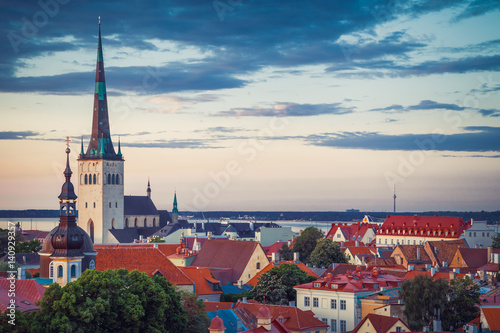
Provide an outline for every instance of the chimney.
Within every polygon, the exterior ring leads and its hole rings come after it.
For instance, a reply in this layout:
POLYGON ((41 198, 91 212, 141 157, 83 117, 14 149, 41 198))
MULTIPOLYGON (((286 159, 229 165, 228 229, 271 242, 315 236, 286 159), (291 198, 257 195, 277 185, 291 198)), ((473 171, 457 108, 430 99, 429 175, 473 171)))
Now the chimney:
POLYGON ((355 242, 355 246, 358 247, 359 247, 359 242, 357 239, 355 242))
POLYGON ((487 248, 487 261, 488 263, 493 262, 492 253, 492 248, 493 247, 489 246, 487 248))
POLYGON ((280 263, 279 253, 275 252, 276 253, 272 253, 272 261, 273 265, 279 265, 280 263))
POLYGON ((449 274, 449 280, 455 279, 456 277, 456 272, 454 271, 450 271, 449 274))
POLYGON ((247 297, 243 297, 242 301, 243 303, 247 303, 247 297))
POLYGON ((293 255, 294 260, 293 258, 294 263, 299 263, 300 259, 299 258, 299 254, 298 252, 294 252, 293 255))
POLYGON ((420 250, 420 246, 417 246, 417 261, 420 261, 421 259, 420 250))

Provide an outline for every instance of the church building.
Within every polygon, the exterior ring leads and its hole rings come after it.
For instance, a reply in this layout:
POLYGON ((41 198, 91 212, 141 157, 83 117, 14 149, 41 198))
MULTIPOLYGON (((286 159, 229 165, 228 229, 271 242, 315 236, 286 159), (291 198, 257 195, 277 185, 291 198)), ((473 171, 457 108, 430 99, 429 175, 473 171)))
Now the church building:
POLYGON ((116 152, 111 137, 108 110, 101 36, 101 27, 99 21, 99 29, 97 59, 93 112, 92 129, 89 143, 85 151, 82 140, 80 154, 78 158, 78 190, 80 201, 78 209, 78 222, 80 227, 87 231, 94 244, 128 243, 139 239, 148 237, 172 220, 167 212, 160 223, 160 213, 156 208, 151 198, 151 189, 148 181, 147 196, 124 196, 124 159, 121 152, 120 141, 116 152))

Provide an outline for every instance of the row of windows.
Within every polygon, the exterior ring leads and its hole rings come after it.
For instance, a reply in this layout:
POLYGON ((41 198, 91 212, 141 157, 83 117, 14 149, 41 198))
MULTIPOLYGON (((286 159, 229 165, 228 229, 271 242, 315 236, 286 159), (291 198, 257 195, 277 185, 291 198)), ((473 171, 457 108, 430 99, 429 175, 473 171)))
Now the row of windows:
MULTIPOLYGON (((419 245, 423 245, 424 241, 422 240, 418 240, 413 239, 413 245, 419 245)), ((396 240, 396 244, 398 244, 405 245, 405 240, 405 239, 400 240, 402 241, 396 240)), ((412 240, 408 239, 406 243, 406 245, 411 245, 412 245, 412 240)), ((391 238, 390 241, 390 245, 394 245, 394 239, 391 238)), ((388 245, 388 240, 386 237, 384 240, 384 244, 388 245)), ((382 244, 382 240, 380 237, 378 240, 379 245, 380 244, 382 244)))
MULTIPOLYGON (((70 268, 70 278, 76 278, 76 272, 77 266, 76 264, 72 264, 70 268)), ((50 262, 49 267, 49 278, 53 278, 54 276, 54 262, 50 262)), ((64 274, 63 275, 63 270, 64 270, 62 265, 58 265, 57 270, 57 278, 62 278, 64 274)), ((95 261, 91 260, 89 264, 89 269, 95 269, 95 261)))
MULTIPOLYGON (((337 319, 331 319, 330 322, 330 331, 333 332, 337 332, 337 319)), ((339 332, 345 332, 346 330, 346 321, 344 320, 340 320, 340 323, 339 332)), ((327 319, 325 318, 323 318, 323 322, 326 324, 328 324, 327 319)))
MULTIPOLYGON (((138 218, 135 218, 132 226, 132 223, 127 217, 125 220, 125 227, 139 227, 138 222, 139 221, 138 218)), ((155 227, 159 226, 159 221, 157 226, 157 219, 155 218, 153 218, 153 227, 155 227)), ((144 218, 144 224, 140 227, 147 227, 147 218, 144 218)))
MULTIPOLYGON (((112 208, 112 202, 109 202, 109 208, 112 208)), ((97 203, 93 202, 93 208, 96 208, 96 204, 97 203)), ((115 208, 118 208, 118 204, 119 203, 115 202, 115 208)), ((88 208, 88 204, 86 201, 85 206, 85 208, 88 208)))
MULTIPOLYGON (((100 184, 100 175, 99 173, 97 174, 89 174, 81 175, 80 184, 90 185, 95 184, 100 184)), ((105 174, 104 181, 105 179, 105 184, 117 184, 118 185, 123 184, 123 177, 122 177, 118 174, 109 174, 105 174), (107 179, 107 183, 106 182, 107 179)))
MULTIPOLYGON (((304 305, 305 307, 309 307, 310 305, 310 297, 306 296, 304 298, 304 305)), ((340 310, 346 310, 346 300, 340 300, 340 310)), ((337 309, 337 300, 335 299, 331 299, 331 309, 337 309)), ((313 297, 313 307, 319 307, 319 298, 315 297, 313 297)))
MULTIPOLYGON (((477 237, 476 234, 476 232, 469 232, 469 237, 477 237)), ((482 232, 482 237, 485 237, 485 232, 482 232)), ((489 237, 489 232, 486 232, 486 237, 489 237)))

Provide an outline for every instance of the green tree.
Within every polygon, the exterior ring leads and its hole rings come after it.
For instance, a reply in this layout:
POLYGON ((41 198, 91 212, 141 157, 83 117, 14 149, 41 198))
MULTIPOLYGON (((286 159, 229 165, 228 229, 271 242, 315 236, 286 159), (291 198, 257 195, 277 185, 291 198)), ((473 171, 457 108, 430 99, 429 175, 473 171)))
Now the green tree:
POLYGON ((450 328, 457 329, 475 318, 479 312, 480 298, 479 300, 480 292, 480 288, 467 276, 464 278, 458 278, 450 280, 450 295, 449 299, 450 307, 449 312, 450 316, 449 320, 450 328))
MULTIPOLYGON (((449 289, 448 282, 442 279, 434 280, 427 275, 419 274, 412 280, 408 280, 403 283, 398 297, 403 300, 405 305, 404 313, 408 320, 408 324, 413 331, 422 331, 423 326, 429 325, 434 318, 434 310, 439 310, 443 319, 448 318, 448 301, 449 289)), ((442 322, 444 328, 450 326, 444 319, 442 322)))
POLYGON ((289 247, 287 243, 284 243, 281 248, 278 252, 280 256, 281 260, 292 260, 293 258, 293 252, 289 247))
POLYGON ((337 243, 328 238, 318 239, 315 249, 312 252, 310 256, 310 263, 317 267, 327 267, 333 263, 348 263, 347 259, 337 243))
POLYGON ((263 302, 265 296, 266 303, 279 305, 282 304, 287 304, 291 301, 296 301, 296 291, 292 288, 298 285, 316 280, 316 277, 310 276, 299 268, 297 265, 291 264, 282 264, 278 267, 275 267, 261 275, 257 285, 252 289, 252 293, 257 301, 263 302))
POLYGON ((500 248, 500 234, 498 233, 497 233, 493 236, 492 237, 492 241, 493 239, 492 246, 494 248, 500 248))
POLYGON ((149 241, 151 243, 165 243, 166 241, 164 239, 157 236, 156 237, 152 237, 149 241))
POLYGON ((181 297, 181 301, 185 310, 185 316, 187 323, 187 328, 182 332, 188 333, 192 333, 207 332, 208 328, 210 325, 210 320, 207 315, 205 310, 205 306, 202 301, 197 299, 197 295, 186 291, 180 290, 179 293, 181 297))
POLYGON ((21 241, 16 241, 15 248, 16 253, 28 253, 37 252, 42 249, 40 248, 42 247, 40 241, 36 239, 33 239, 35 240, 20 242, 21 241))
POLYGON ((318 229, 314 227, 308 227, 302 232, 300 236, 298 236, 293 247, 293 251, 299 253, 300 259, 303 263, 310 263, 310 255, 316 246, 317 240, 323 238, 322 232, 318 229))
POLYGON ((233 293, 222 294, 221 297, 220 301, 223 302, 229 302, 234 303, 238 301, 238 299, 242 299, 243 297, 247 297, 247 299, 253 299, 254 297, 254 295, 250 292, 243 292, 239 294, 233 293))
POLYGON ((29 327, 30 327, 29 323, 30 317, 34 316, 31 314, 26 314, 16 309, 13 314, 8 309, 2 314, 0 314, 0 333, 25 333, 29 332, 29 327))
POLYGON ((101 271, 85 270, 79 279, 62 287, 57 284, 50 285, 46 290, 43 298, 39 303, 40 311, 36 313, 30 329, 34 332, 154 332, 184 332, 187 326, 185 311, 182 307, 180 297, 175 290, 174 286, 163 277, 157 276, 151 278, 137 270, 130 272, 124 269, 101 271))

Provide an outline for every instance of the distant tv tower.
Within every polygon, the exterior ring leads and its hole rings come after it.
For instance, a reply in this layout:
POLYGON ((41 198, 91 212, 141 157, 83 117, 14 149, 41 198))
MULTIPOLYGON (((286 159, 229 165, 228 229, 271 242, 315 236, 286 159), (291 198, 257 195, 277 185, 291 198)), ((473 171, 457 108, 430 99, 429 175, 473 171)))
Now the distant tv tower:
POLYGON ((394 184, 394 193, 393 197, 394 201, 394 213, 396 213, 396 197, 397 199, 396 192, 396 187, 394 184))

